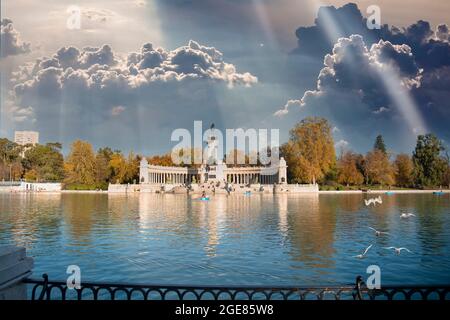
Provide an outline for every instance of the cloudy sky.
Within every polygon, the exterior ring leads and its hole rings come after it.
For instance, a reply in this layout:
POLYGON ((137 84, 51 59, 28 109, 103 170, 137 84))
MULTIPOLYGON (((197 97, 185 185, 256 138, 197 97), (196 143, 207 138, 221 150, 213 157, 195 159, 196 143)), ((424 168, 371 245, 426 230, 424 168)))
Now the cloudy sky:
POLYGON ((389 148, 394 152, 411 152, 417 133, 434 132, 448 145, 450 141, 450 40, 449 24, 450 1, 444 0, 362 0, 356 1, 274 0, 15 0, 1 2, 1 47, 0 52, 1 86, 0 136, 12 138, 15 130, 38 130, 41 134, 41 142, 61 141, 67 149, 73 139, 88 139, 96 148, 103 146, 146 154, 166 152, 175 144, 169 138, 175 128, 193 129, 193 120, 203 120, 205 129, 213 121, 218 128, 279 128, 282 142, 287 139, 291 127, 306 116, 324 116, 331 122, 337 146, 364 153, 371 148, 376 135, 383 134, 389 148), (366 25, 367 7, 377 4, 381 10, 381 29, 369 30, 366 25), (80 28, 73 18, 80 12, 80 28))

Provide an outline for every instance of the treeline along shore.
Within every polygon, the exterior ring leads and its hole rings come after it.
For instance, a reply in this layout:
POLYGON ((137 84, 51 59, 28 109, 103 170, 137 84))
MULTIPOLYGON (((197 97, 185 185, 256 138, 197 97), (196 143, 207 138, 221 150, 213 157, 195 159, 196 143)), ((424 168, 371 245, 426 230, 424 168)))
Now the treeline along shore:
MULTIPOLYGON (((280 147, 280 153, 286 160, 288 167, 288 183, 307 183, 318 182, 322 191, 404 189, 450 189, 450 156, 443 143, 432 133, 417 136, 417 143, 411 154, 395 154, 389 150, 384 141, 382 135, 378 135, 371 150, 364 155, 348 150, 336 150, 329 122, 325 118, 310 117, 302 120, 290 131, 289 140, 280 147)), ((61 182, 65 190, 106 190, 110 183, 134 184, 139 182, 139 163, 143 156, 131 152, 126 155, 122 152, 108 147, 103 147, 95 151, 92 145, 86 141, 77 140, 72 143, 68 154, 65 158, 62 153, 62 144, 56 142, 21 146, 5 138, 0 138, 0 181, 57 182, 61 182)), ((150 164, 166 166, 176 166, 171 159, 170 153, 147 157, 150 164)), ((234 156, 244 150, 233 150, 234 156)))

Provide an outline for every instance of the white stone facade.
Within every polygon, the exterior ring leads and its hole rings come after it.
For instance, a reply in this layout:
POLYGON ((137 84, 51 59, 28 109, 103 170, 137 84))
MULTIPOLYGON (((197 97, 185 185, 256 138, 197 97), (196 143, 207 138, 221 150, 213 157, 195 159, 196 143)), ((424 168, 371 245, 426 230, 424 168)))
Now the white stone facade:
POLYGON ((250 166, 242 167, 229 167, 223 162, 213 165, 208 165, 204 164, 197 168, 160 166, 150 165, 144 157, 140 163, 140 184, 169 184, 188 185, 194 183, 204 183, 213 182, 239 184, 247 185, 248 184, 287 184, 287 166, 285 161, 282 157, 276 167, 254 167, 250 166))

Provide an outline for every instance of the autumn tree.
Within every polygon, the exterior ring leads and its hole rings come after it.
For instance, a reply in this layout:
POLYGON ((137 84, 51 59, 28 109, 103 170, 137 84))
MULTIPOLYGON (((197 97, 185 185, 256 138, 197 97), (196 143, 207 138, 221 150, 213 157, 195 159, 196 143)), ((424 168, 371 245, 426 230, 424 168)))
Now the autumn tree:
POLYGON ((34 169, 29 169, 31 170, 26 171, 24 175, 24 179, 27 181, 33 182, 38 181, 38 174, 36 170, 34 169))
POLYGON ((290 132, 290 137, 288 142, 281 147, 281 152, 288 164, 288 174, 292 182, 314 182, 323 178, 335 165, 336 161, 333 138, 330 125, 326 119, 314 117, 308 117, 303 120, 294 127, 290 132))
POLYGON ((414 175, 415 183, 420 186, 436 186, 440 184, 447 167, 447 161, 440 155, 444 150, 443 144, 441 142, 435 135, 431 134, 419 135, 417 139, 417 143, 413 153, 414 175))
POLYGON ((136 155, 132 152, 130 152, 126 160, 126 171, 124 183, 135 183, 140 180, 139 179, 139 165, 141 158, 140 156, 136 155))
POLYGON ((95 157, 93 149, 91 144, 85 141, 77 140, 71 145, 71 149, 69 154, 64 165, 66 174, 66 182, 71 183, 90 185, 94 184, 95 180, 95 157))
POLYGON ((413 174, 414 166, 410 156, 406 154, 398 154, 394 162, 395 177, 395 181, 397 186, 406 187, 410 187, 413 183, 413 174))
POLYGON ((153 165, 166 166, 175 166, 175 165, 172 160, 171 154, 167 153, 169 154, 159 155, 157 155, 149 157, 148 160, 149 164, 153 165))
POLYGON ((366 175, 369 183, 374 184, 389 185, 389 186, 394 184, 394 174, 393 169, 390 163, 388 155, 382 151, 377 149, 367 153, 365 160, 364 169, 366 175))
POLYGON ((236 167, 248 165, 250 160, 248 154, 247 156, 243 150, 236 149, 232 149, 227 153, 225 157, 225 161, 228 166, 236 167))
POLYGON ((363 176, 357 167, 357 155, 347 150, 341 157, 338 162, 338 174, 337 178, 339 183, 347 185, 358 185, 362 184, 364 180, 363 176))
POLYGON ((112 174, 111 182, 114 183, 121 183, 124 181, 127 174, 127 167, 125 158, 121 152, 115 152, 111 157, 110 161, 109 162, 109 167, 111 168, 112 174))
MULTIPOLYGON (((178 149, 172 150, 171 155, 170 153, 172 166, 191 167, 200 167, 203 158, 202 149, 200 148, 180 148, 178 149)), ((167 156, 163 156, 164 158, 167 156)), ((162 161, 165 162, 165 160, 162 161)))

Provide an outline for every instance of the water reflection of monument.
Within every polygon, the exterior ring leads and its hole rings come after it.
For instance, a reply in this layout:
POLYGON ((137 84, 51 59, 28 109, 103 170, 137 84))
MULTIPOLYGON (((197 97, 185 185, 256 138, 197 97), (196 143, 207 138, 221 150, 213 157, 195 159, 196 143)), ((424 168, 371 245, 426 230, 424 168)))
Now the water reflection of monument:
POLYGON ((200 201, 185 195, 165 195, 146 193, 139 194, 139 217, 141 229, 152 229, 157 228, 162 233, 170 238, 175 236, 178 241, 193 241, 197 245, 201 245, 204 249, 207 256, 214 257, 217 253, 217 248, 220 244, 223 238, 233 233, 235 238, 246 232, 252 219, 259 219, 258 214, 262 211, 261 201, 261 197, 257 196, 253 197, 217 195, 209 202, 200 201))

